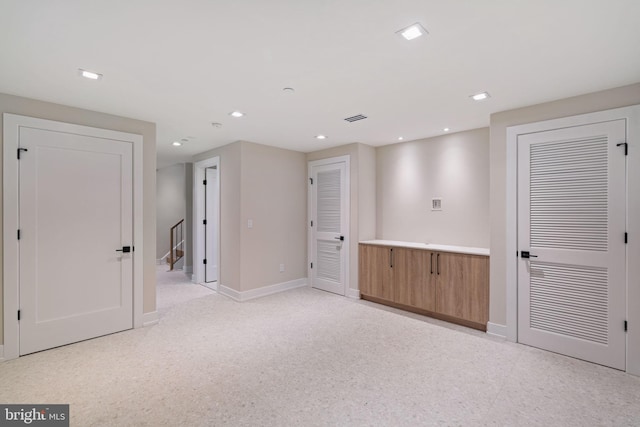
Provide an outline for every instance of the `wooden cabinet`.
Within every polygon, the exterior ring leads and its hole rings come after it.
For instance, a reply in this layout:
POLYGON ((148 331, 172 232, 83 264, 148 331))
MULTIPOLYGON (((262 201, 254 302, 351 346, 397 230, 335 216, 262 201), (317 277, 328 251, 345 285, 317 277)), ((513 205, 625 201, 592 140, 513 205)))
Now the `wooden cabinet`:
POLYGON ((360 244, 359 261, 359 285, 362 298, 480 329, 485 331, 488 318, 489 280, 489 260, 488 256, 466 254, 366 244, 360 244))
POLYGON ((441 314, 473 322, 485 324, 488 320, 488 299, 489 259, 485 256, 438 252, 436 256, 437 270, 436 301, 436 311, 441 314))
POLYGON ((371 297, 378 298, 385 300, 393 300, 392 273, 392 264, 393 248, 383 246, 367 245, 360 245, 359 258, 359 284, 360 292, 371 297))
POLYGON ((393 301, 399 304, 421 308, 431 311, 435 311, 435 283, 432 264, 434 253, 429 251, 401 248, 393 248, 393 296, 393 301))

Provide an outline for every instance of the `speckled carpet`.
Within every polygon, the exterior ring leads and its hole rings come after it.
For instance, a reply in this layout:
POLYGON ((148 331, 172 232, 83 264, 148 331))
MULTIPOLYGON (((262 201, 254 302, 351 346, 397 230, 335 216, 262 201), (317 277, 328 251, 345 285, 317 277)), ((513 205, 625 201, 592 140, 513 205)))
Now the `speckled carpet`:
POLYGON ((304 287, 240 304, 210 291, 172 304, 165 302, 158 324, 29 355, 0 364, 0 403, 69 403, 72 426, 352 426, 483 425, 513 426, 524 425, 561 426, 640 425, 640 379, 615 370, 492 338, 482 333, 304 287))

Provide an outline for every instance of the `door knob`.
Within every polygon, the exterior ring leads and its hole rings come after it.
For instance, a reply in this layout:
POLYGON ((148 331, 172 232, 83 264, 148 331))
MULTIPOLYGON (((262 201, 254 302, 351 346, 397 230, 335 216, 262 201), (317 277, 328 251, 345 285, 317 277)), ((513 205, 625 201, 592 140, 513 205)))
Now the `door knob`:
POLYGON ((344 241, 344 236, 340 236, 338 237, 334 237, 335 241, 336 240, 344 241))
POLYGON ((117 252, 130 253, 131 251, 131 247, 129 246, 123 246, 122 249, 118 249, 116 250, 117 252))
POLYGON ((525 259, 533 258, 537 258, 538 257, 537 255, 533 255, 528 251, 521 251, 521 257, 525 259))

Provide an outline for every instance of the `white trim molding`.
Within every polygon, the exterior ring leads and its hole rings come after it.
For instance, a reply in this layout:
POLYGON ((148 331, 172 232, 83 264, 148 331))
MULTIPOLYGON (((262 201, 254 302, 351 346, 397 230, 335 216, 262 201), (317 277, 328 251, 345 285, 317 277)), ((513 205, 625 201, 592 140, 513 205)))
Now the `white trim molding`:
POLYGON ((486 333, 489 335, 505 339, 507 338, 507 327, 508 326, 495 323, 489 322, 487 324, 487 329, 486 333))
POLYGON ((144 313, 143 316, 143 327, 146 327, 154 325, 158 323, 159 321, 159 315, 157 311, 153 311, 153 312, 144 313))
POLYGON ((506 336, 509 341, 518 342, 518 307, 517 256, 518 247, 517 232, 517 174, 518 136, 542 131, 622 119, 626 120, 628 152, 627 161, 627 231, 630 239, 626 247, 627 255, 627 310, 627 319, 630 326, 627 335, 626 360, 626 373, 640 375, 640 329, 632 326, 640 324, 640 311, 637 306, 640 299, 640 263, 634 261, 640 258, 640 221, 640 188, 640 105, 625 107, 520 125, 507 127, 506 178, 507 185, 506 192, 506 253, 511 255, 507 256, 506 275, 506 336))
POLYGON ((360 299, 361 298, 359 289, 347 288, 345 297, 356 299, 360 299))
POLYGON ((4 346, 2 345, 0 345, 0 362, 3 362, 4 360, 4 346))
POLYGON ((294 280, 267 286, 242 292, 230 288, 223 285, 218 285, 218 292, 222 295, 224 295, 238 302, 242 302, 294 289, 307 286, 307 278, 302 278, 294 280))
MULTIPOLYGON (((3 118, 3 218, 3 230, 17 230, 19 221, 18 212, 18 166, 15 160, 15 154, 18 147, 21 127, 31 127, 108 139, 116 139, 123 142, 131 143, 133 156, 133 237, 132 246, 136 247, 133 256, 133 328, 143 327, 143 267, 144 251, 143 228, 143 136, 135 134, 19 115, 4 113, 3 118)), ((19 284, 18 273, 19 269, 18 256, 19 251, 17 239, 13 233, 3 233, 3 306, 4 328, 3 357, 8 360, 19 357, 19 326, 16 314, 19 306, 19 284)))

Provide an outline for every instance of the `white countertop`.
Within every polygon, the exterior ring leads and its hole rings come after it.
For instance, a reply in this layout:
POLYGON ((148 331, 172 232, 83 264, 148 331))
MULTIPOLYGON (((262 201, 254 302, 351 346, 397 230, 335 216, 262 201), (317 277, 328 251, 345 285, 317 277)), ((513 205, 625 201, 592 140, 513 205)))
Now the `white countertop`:
POLYGON ((422 249, 434 251, 451 252, 466 254, 487 256, 491 255, 488 248, 483 248, 459 246, 433 244, 385 240, 370 240, 368 241, 361 241, 358 243, 373 245, 390 246, 407 248, 418 249, 422 249))

